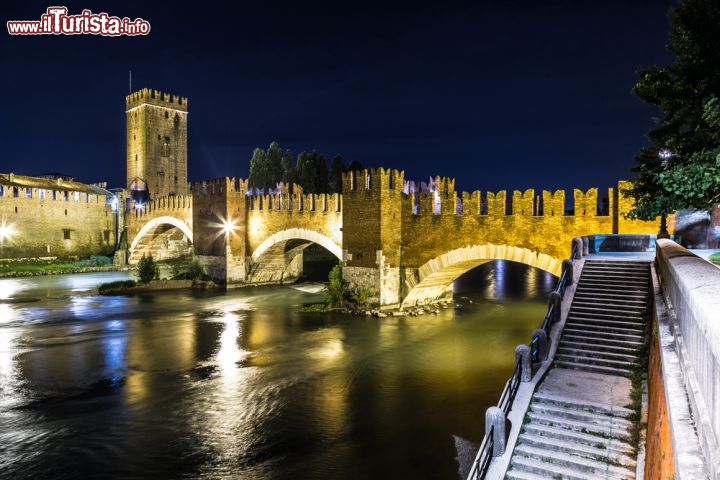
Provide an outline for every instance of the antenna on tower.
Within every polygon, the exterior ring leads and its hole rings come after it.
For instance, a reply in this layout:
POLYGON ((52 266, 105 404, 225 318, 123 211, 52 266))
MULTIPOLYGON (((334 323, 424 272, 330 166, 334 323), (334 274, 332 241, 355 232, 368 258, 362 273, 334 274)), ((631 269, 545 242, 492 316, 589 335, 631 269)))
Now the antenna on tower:
POLYGON ((129 70, 129 93, 132 93, 132 72, 133 71, 129 70))

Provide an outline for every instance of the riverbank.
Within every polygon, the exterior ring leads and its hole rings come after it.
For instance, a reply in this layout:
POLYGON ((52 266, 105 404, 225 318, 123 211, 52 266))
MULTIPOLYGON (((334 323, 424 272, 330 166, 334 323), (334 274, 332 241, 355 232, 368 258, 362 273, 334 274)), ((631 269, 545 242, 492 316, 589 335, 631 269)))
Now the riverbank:
POLYGON ((49 275, 84 273, 99 272, 118 271, 118 269, 111 264, 107 265, 90 265, 86 263, 78 262, 59 262, 57 263, 0 264, 0 278, 8 278, 27 277, 49 275))
POLYGON ((98 290, 99 294, 104 295, 123 295, 154 292, 168 290, 197 289, 202 290, 215 288, 219 287, 213 282, 209 281, 164 279, 162 280, 155 280, 147 284, 139 283, 134 280, 127 280, 108 283, 99 285, 98 290))

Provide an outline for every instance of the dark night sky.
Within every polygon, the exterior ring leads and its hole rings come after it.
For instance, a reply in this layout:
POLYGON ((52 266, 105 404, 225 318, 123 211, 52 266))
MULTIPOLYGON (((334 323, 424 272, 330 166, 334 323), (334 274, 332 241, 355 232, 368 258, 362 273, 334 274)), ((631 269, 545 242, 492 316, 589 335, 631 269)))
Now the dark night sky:
POLYGON ((393 6, 335 1, 327 4, 254 2, 250 4, 103 2, 3 2, 1 42, 0 171, 32 174, 61 170, 87 181, 108 180, 112 186, 125 186, 125 133, 124 98, 128 90, 128 70, 132 68, 134 90, 146 86, 190 97, 189 179, 246 175, 252 149, 275 140, 295 153, 315 149, 330 157, 336 153, 372 166, 389 166, 406 169, 406 177, 417 179, 437 174, 457 177, 458 189, 606 187, 626 177, 655 112, 631 94, 638 67, 672 61, 665 48, 668 30, 667 9, 674 1, 611 1, 435 3, 425 7, 416 2, 393 6), (149 20, 153 29, 148 37, 47 36, 11 38, 5 28, 5 20, 38 19, 48 5, 65 4, 73 15, 84 9, 149 20))

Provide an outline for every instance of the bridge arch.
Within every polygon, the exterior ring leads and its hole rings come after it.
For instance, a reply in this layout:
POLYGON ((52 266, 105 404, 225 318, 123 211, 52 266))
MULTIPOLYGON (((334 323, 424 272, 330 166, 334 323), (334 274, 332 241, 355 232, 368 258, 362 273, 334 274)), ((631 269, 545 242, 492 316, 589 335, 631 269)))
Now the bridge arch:
POLYGON ((321 245, 339 259, 342 260, 342 248, 330 238, 313 230, 298 228, 290 228, 271 235, 256 247, 252 254, 252 260, 256 262, 269 250, 275 245, 282 242, 286 242, 292 240, 303 240, 321 245))
POLYGON ((548 272, 556 276, 560 276, 562 268, 562 260, 552 256, 525 248, 508 245, 485 244, 468 246, 452 250, 442 254, 428 261, 416 270, 414 278, 410 276, 406 281, 408 292, 402 302, 403 305, 412 305, 435 299, 443 295, 456 279, 473 268, 493 260, 507 260, 525 264, 548 272))
POLYGON ((251 255, 251 261, 246 280, 250 283, 280 283, 293 282, 303 275, 304 261, 303 253, 309 245, 318 244, 330 253, 331 257, 342 259, 342 248, 330 238, 314 230, 298 228, 290 228, 273 234, 261 242, 253 251, 251 255))
POLYGON ((191 244, 193 240, 193 233, 191 227, 185 222, 173 216, 166 215, 154 218, 150 220, 142 226, 136 235, 132 239, 128 254, 130 258, 134 258, 133 255, 141 245, 143 241, 146 241, 149 235, 153 235, 161 226, 169 226, 174 227, 181 231, 191 244))

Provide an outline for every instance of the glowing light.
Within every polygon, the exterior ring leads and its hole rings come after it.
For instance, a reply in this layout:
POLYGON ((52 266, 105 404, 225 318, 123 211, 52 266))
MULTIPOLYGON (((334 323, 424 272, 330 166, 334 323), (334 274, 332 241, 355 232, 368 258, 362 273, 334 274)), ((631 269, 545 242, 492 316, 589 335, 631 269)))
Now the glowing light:
POLYGON ((230 220, 224 220, 222 224, 222 229, 223 233, 227 234, 232 232, 235 230, 236 226, 234 222, 230 220))
POLYGON ((4 240, 8 239, 14 234, 14 230, 12 226, 9 224, 4 223, 0 224, 0 240, 4 241, 4 240))
POLYGON ((142 210, 145 206, 144 204, 140 203, 135 203, 134 208, 137 210, 142 210))
POLYGON ((667 160, 673 156, 673 152, 667 149, 662 149, 658 154, 659 157, 664 160, 667 160))

